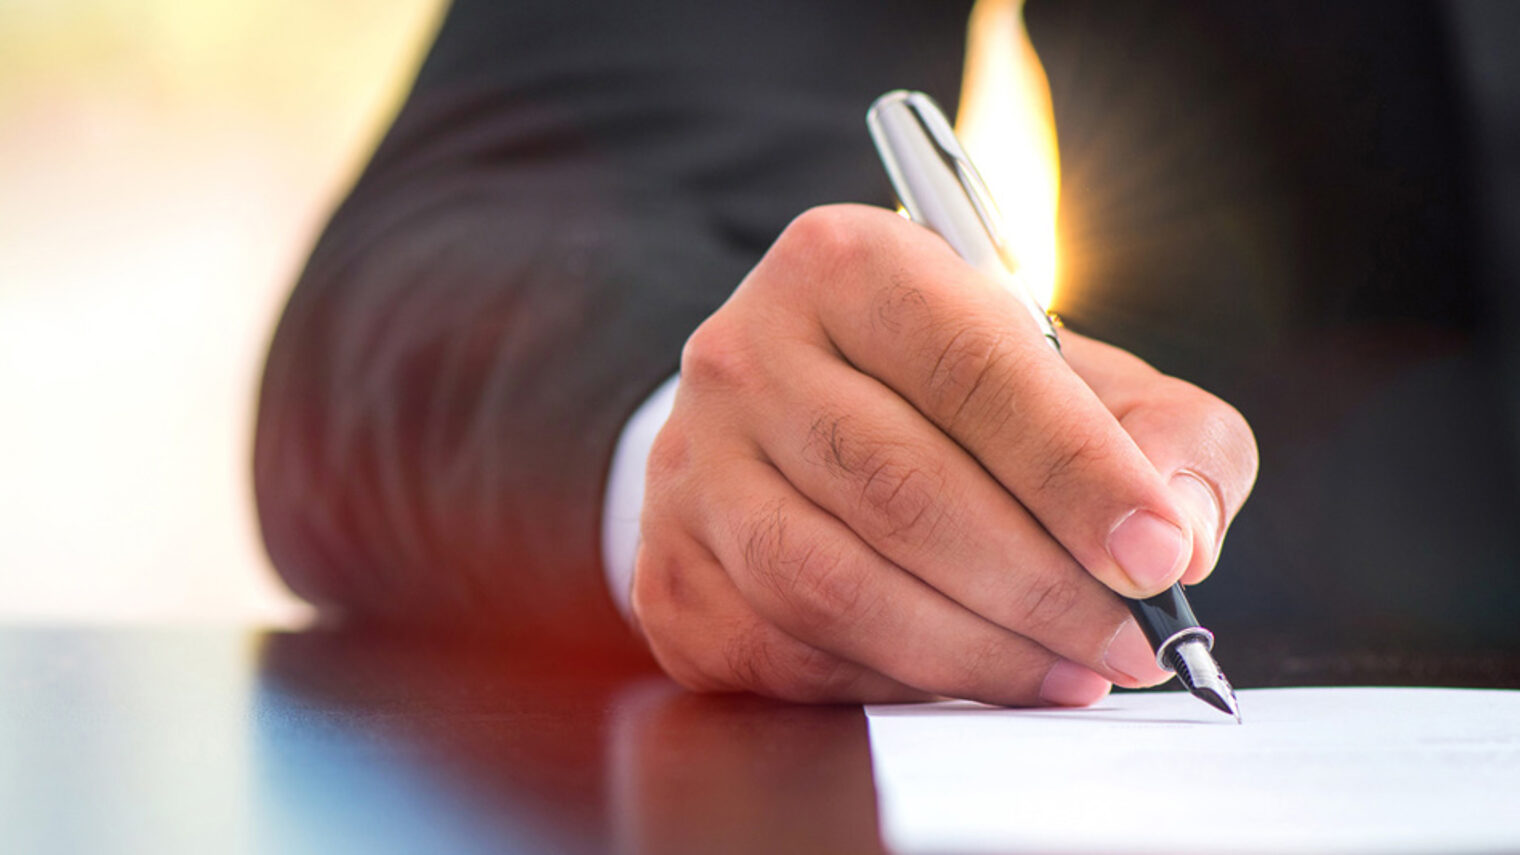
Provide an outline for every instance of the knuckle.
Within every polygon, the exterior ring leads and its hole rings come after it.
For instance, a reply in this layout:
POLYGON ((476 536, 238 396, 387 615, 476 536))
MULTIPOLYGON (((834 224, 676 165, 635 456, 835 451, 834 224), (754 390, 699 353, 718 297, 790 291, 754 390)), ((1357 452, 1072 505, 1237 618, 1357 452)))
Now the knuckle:
POLYGON ((783 557, 782 562, 793 566, 785 571, 791 580, 790 588, 794 600, 823 621, 836 623, 858 615, 866 593, 865 579, 834 550, 818 545, 811 545, 783 557))
POLYGON ((864 517, 874 528, 869 537, 874 541, 886 539, 912 545, 927 542, 946 518, 945 479, 939 467, 914 459, 916 455, 898 443, 862 437, 849 426, 850 416, 824 410, 812 423, 804 442, 804 459, 818 462, 834 475, 853 484, 856 491, 856 507, 865 511, 864 517))
POLYGON ((777 250, 789 259, 800 259, 830 267, 848 265, 858 262, 871 251, 870 225, 859 206, 841 205, 826 205, 812 208, 799 215, 785 228, 776 244, 777 250))
POLYGON ((916 545, 930 543, 946 518, 943 478, 926 469, 889 459, 885 459, 866 472, 860 491, 860 501, 881 521, 882 529, 878 534, 881 538, 916 545))
POLYGON ((768 579, 772 574, 771 570, 777 564, 777 556, 785 541, 787 522, 785 500, 777 500, 761 506, 745 524, 742 537, 742 552, 745 565, 759 578, 768 579))
POLYGON ((906 329, 913 329, 932 324, 934 311, 930 294, 926 294, 924 288, 911 283, 902 271, 896 271, 890 275, 888 283, 877 291, 873 298, 870 318, 873 326, 891 334, 900 334, 906 329))
POLYGON ((761 510, 749 525, 743 548, 745 560, 753 575, 765 585, 783 602, 811 624, 828 626, 846 620, 857 619, 866 597, 866 579, 834 546, 806 540, 790 532, 784 503, 779 501, 761 510))
POLYGON ((968 421, 993 421, 992 429, 997 430, 1012 414, 1010 405, 1013 388, 1007 379, 1018 374, 1011 362, 1013 350, 1003 332, 977 326, 965 326, 952 333, 939 350, 926 378, 926 387, 930 406, 941 426, 959 436, 968 421))
POLYGON ((691 453, 691 436, 678 423, 672 420, 662 427, 651 444, 647 458, 646 470, 647 476, 652 479, 660 479, 684 471, 689 464, 691 453))
POLYGON ((657 634, 658 607, 650 588, 650 572, 648 564, 652 550, 646 545, 639 552, 630 582, 629 599, 630 609, 636 622, 641 628, 646 636, 652 638, 657 634))
POLYGON ((702 323, 686 341, 681 354, 680 367, 682 385, 693 388, 737 388, 754 374, 750 350, 731 325, 723 322, 717 314, 702 323))
POLYGON ((680 602, 682 591, 681 570, 673 555, 646 540, 636 559, 629 590, 629 604, 635 619, 647 637, 652 639, 663 637, 669 628, 668 619, 677 610, 672 607, 680 602))
POLYGON ((658 554, 646 547, 636 565, 630 592, 630 606, 637 626, 651 654, 664 672, 682 687, 695 692, 726 691, 730 684, 719 675, 715 675, 699 661, 701 651, 691 646, 693 615, 690 592, 683 575, 684 570, 673 556, 658 554))
POLYGON ((861 459, 865 454, 863 445, 855 438, 851 436, 849 428, 850 416, 825 408, 812 421, 803 442, 803 459, 819 463, 834 474, 848 476, 856 474, 860 467, 861 459))
POLYGON ((1077 604, 1080 589, 1074 580, 1058 578, 1040 580, 1026 589, 1018 601, 1017 625, 1021 633, 1039 633, 1057 625, 1069 616, 1077 604))

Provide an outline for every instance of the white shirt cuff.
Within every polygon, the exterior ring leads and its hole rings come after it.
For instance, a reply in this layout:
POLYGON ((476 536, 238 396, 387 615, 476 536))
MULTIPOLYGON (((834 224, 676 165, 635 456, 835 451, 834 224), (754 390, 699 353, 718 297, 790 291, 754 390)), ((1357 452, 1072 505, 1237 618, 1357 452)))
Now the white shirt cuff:
POLYGON ((679 380, 678 374, 671 377, 649 395, 624 426, 614 453, 604 496, 602 524, 602 557, 606 582, 613 601, 626 620, 631 618, 630 594, 633 569, 640 539, 640 515, 644 496, 647 459, 652 443, 671 413, 679 380))

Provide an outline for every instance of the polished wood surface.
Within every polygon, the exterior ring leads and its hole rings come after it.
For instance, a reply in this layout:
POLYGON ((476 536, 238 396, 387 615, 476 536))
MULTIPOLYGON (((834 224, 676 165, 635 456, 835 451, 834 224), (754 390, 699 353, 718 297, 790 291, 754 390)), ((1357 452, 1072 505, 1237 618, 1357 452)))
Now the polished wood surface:
MULTIPOLYGON (((648 666, 421 638, 344 632, 270 633, 229 629, 12 629, 0 631, 0 852, 359 852, 880 853, 866 723, 858 707, 798 707, 745 696, 697 696, 683 692, 648 666)), ((1239 685, 1380 684, 1520 686, 1520 655, 1482 651, 1372 651, 1305 654, 1267 644, 1239 644, 1224 658, 1239 685)))
POLYGON ((796 707, 749 696, 692 696, 638 662, 615 665, 504 651, 484 645, 347 633, 266 634, 218 630, 14 630, 0 631, 0 776, 0 852, 430 852, 703 852, 880 853, 865 720, 857 707, 796 707))

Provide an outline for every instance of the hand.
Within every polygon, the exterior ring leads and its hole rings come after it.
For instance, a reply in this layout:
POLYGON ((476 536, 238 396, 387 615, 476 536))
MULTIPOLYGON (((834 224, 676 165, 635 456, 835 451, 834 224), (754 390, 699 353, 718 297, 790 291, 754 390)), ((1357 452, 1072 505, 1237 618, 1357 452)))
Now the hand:
POLYGON ((1196 583, 1210 574, 1227 526, 1251 489, 1258 462, 1252 433, 1236 410, 1192 385, 1163 375, 1125 352, 1073 334, 1064 336, 1064 362, 1009 293, 961 261, 937 236, 883 209, 829 205, 796 219, 726 303, 694 332, 683 353, 681 383, 672 415, 651 450, 632 596, 634 615, 652 652, 670 676, 694 691, 746 690, 801 702, 879 702, 949 695, 1005 705, 1086 705, 1106 695, 1111 682, 1132 688, 1166 679, 1119 596, 1151 596, 1179 580, 1196 583))

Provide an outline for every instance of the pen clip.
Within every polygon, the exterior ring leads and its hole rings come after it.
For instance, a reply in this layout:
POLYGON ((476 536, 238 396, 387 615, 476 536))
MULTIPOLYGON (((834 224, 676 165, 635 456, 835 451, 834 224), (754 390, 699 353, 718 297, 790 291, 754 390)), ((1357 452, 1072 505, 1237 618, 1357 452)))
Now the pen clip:
POLYGON ((1009 244, 1005 242, 1001 217, 991 193, 958 140, 950 124, 931 97, 921 92, 895 90, 878 98, 867 113, 868 126, 896 194, 911 220, 936 232, 969 264, 996 278, 1018 297, 1052 346, 1060 350, 1060 339, 1052 319, 1034 295, 1009 244))
POLYGON ((991 193, 938 106, 928 94, 913 92, 903 100, 935 146, 940 157, 951 167, 985 230, 1006 265, 1011 269, 1018 267, 1010 257, 1003 235, 1002 218, 991 193))

